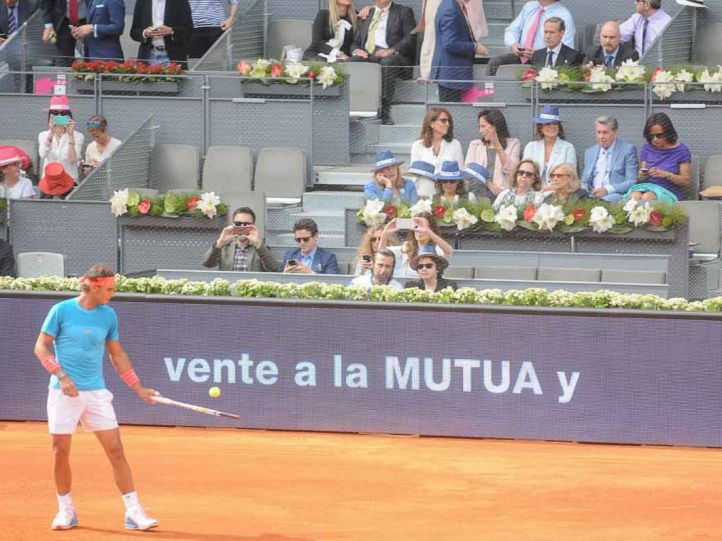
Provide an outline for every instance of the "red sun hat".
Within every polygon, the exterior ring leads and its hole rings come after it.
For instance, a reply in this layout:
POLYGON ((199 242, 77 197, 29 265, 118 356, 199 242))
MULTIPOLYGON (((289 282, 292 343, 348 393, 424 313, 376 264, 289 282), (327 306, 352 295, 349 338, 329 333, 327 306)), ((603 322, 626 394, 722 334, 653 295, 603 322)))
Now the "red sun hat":
POLYGON ((70 111, 70 107, 69 102, 67 96, 54 96, 50 98, 50 102, 49 111, 70 111))
POLYGON ((4 167, 4 166, 19 162, 22 162, 22 159, 15 147, 9 145, 0 147, 0 167, 4 167))
POLYGON ((55 162, 48 164, 45 168, 45 175, 40 181, 38 185, 40 190, 45 194, 53 196, 62 195, 68 192, 74 187, 75 181, 69 174, 65 172, 63 164, 59 162, 55 162))

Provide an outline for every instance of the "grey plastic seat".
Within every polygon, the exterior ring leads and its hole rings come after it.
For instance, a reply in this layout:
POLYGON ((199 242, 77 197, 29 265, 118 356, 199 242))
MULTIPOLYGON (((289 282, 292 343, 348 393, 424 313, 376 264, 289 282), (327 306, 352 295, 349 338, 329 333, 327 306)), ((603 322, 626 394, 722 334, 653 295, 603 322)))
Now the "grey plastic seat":
POLYGON ((532 281, 536 280, 537 269, 534 267, 521 267, 491 266, 487 267, 483 266, 476 266, 474 269, 474 279, 519 280, 532 281))
POLYGON ((348 62, 344 66, 349 76, 350 115, 358 117, 376 117, 381 106, 381 68, 379 64, 367 62, 348 62))
POLYGON ((666 273, 661 271, 638 271, 603 269, 601 276, 601 281, 611 283, 653 284, 666 284, 666 273))
POLYGON ((679 203, 684 208, 688 215, 689 243, 697 243, 694 249, 694 258, 701 262, 717 260, 720 256, 720 244, 721 240, 720 227, 720 204, 715 201, 683 201, 679 203))
POLYGON ((193 189, 197 190, 199 186, 198 179, 200 158, 198 148, 192 145, 178 144, 159 144, 154 147, 151 158, 150 177, 151 188, 164 192, 173 189, 193 189))
POLYGON ((444 272, 444 277, 454 279, 472 279, 474 275, 474 268, 465 266, 449 266, 444 272))
POLYGON ((504 64, 499 66, 496 73, 496 77, 518 79, 519 74, 525 70, 528 69, 528 65, 512 64, 504 64))
POLYGON ((223 198, 228 198, 239 192, 250 192, 252 188, 253 168, 253 158, 250 148, 243 146, 218 145, 209 148, 204 163, 202 177, 202 191, 212 191, 223 198))
POLYGON ((538 267, 537 278, 539 281, 562 282, 599 282, 601 273, 602 272, 598 269, 572 268, 538 267))
POLYGON ((270 22, 268 26, 266 53, 266 58, 280 59, 281 54, 284 46, 289 45, 293 45, 302 49, 307 49, 311 43, 312 39, 312 32, 313 20, 287 19, 275 19, 270 22))
POLYGON ((132 191, 136 192, 142 197, 156 197, 161 194, 158 190, 147 188, 131 188, 130 191, 132 191))
POLYGON ((45 275, 56 276, 65 276, 65 254, 46 252, 25 252, 17 254, 16 259, 17 276, 25 278, 33 278, 45 275))
POLYGON ((712 155, 707 158, 705 165, 703 182, 702 183, 702 188, 705 188, 713 186, 722 186, 722 155, 712 155))
POLYGON ((30 158, 32 162, 32 171, 38 176, 40 172, 38 171, 39 163, 39 156, 36 141, 24 139, 0 139, 0 146, 8 145, 17 147, 24 151, 30 158))
POLYGON ((306 175, 306 160, 302 149, 290 147, 267 147, 260 150, 257 157, 254 181, 254 190, 265 192, 268 204, 292 204, 300 202, 305 189, 306 175))
POLYGON ((685 201, 699 200, 700 182, 700 161, 699 156, 692 155, 691 166, 690 184, 681 189, 682 195, 682 199, 685 201))

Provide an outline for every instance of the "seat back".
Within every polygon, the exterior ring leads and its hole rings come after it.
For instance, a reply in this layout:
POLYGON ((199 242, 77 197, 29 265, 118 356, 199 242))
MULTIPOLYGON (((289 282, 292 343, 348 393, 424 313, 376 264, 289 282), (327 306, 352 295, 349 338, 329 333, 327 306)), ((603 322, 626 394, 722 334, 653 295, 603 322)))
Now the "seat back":
POLYGON ((683 201, 679 203, 684 208, 688 215, 688 235, 690 243, 699 243, 694 247, 695 256, 699 256, 698 255, 707 259, 716 259, 720 254, 720 204, 715 201, 683 201))
POLYGON ((236 198, 234 194, 250 192, 252 188, 253 158, 250 148, 242 146, 219 145, 210 147, 205 158, 202 177, 202 191, 213 191, 223 199, 236 198))
POLYGON ((159 144, 154 147, 151 158, 150 177, 150 184, 151 188, 164 192, 171 189, 187 189, 198 190, 198 182, 199 164, 200 160, 198 148, 192 145, 180 144, 159 144))
POLYGON ((626 270, 602 269, 601 282, 620 283, 649 284, 666 284, 666 273, 661 271, 632 271, 626 270))
POLYGON ((682 195, 682 199, 686 201, 699 200, 700 182, 700 161, 699 156, 693 155, 692 154, 690 168, 691 166, 690 179, 690 183, 681 189, 682 195))
POLYGON ((304 193, 306 178, 306 160, 302 149, 293 147, 267 147, 261 149, 258 154, 254 180, 254 191, 263 191, 268 199, 300 199, 304 193))
POLYGON ((496 72, 496 76, 502 78, 507 78, 518 79, 520 73, 528 69, 528 66, 517 64, 504 64, 499 66, 496 72))
POLYGON ((474 279, 481 279, 516 280, 532 281, 536 280, 537 269, 534 267, 521 267, 491 266, 487 267, 483 266, 474 267, 474 279))
POLYGON ((276 19, 269 22, 266 46, 266 58, 280 59, 284 46, 291 45, 305 50, 310 46, 312 39, 312 31, 313 21, 309 20, 291 19, 276 19))
POLYGON ((45 275, 56 276, 65 276, 65 258, 64 254, 48 252, 25 252, 17 254, 16 260, 17 276, 25 278, 33 278, 45 275))
POLYGON ((539 267, 537 275, 537 279, 540 281, 563 282, 599 282, 601 273, 599 269, 571 268, 543 267, 539 267))
POLYGON ((454 279, 472 279, 474 275, 474 267, 456 266, 449 266, 444 272, 444 277, 454 279))
POLYGON ((712 155, 707 158, 705 165, 703 181, 702 182, 702 188, 705 188, 713 186, 722 186, 722 155, 712 155))
POLYGON ((379 64, 367 62, 348 62, 345 67, 349 76, 350 112, 351 116, 356 116, 373 117, 377 115, 381 105, 381 68, 379 64))

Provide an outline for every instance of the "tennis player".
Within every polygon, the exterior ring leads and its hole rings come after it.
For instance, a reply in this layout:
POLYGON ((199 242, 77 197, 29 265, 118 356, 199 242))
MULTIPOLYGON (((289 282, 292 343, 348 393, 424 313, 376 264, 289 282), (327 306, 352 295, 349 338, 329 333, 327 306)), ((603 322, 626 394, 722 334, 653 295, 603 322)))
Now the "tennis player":
POLYGON ((59 509, 51 525, 52 530, 65 530, 78 526, 78 516, 71 498, 72 475, 69 460, 72 435, 80 420, 86 429, 95 433, 111 463, 115 479, 125 505, 125 525, 127 529, 147 530, 158 526, 158 521, 148 516, 140 504, 135 490, 129 465, 125 457, 116 416, 112 404, 113 395, 105 386, 102 363, 105 351, 109 353, 113 364, 121 379, 145 401, 152 404, 153 389, 143 387, 119 341, 117 317, 115 311, 107 305, 115 293, 115 273, 106 265, 94 265, 81 280, 81 293, 79 297, 63 301, 52 307, 45 320, 35 346, 35 354, 51 375, 47 403, 49 431, 53 439, 54 473, 59 509))

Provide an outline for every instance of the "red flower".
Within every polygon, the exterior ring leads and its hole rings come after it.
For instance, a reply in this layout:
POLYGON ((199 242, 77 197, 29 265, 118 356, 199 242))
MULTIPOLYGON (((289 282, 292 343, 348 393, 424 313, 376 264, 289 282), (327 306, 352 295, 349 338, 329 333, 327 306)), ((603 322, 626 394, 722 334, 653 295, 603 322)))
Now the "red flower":
POLYGON ((656 210, 655 210, 650 213, 649 223, 653 226, 661 226, 663 223, 664 216, 663 215, 660 211, 656 210))
POLYGON ((315 79, 317 74, 316 73, 315 71, 311 70, 307 72, 307 77, 311 79, 315 79))
POLYGON ((591 71, 586 71, 583 76, 583 78, 582 80, 586 82, 589 82, 591 78, 591 71))
POLYGON ((438 218, 443 218, 446 212, 446 207, 443 205, 439 204, 434 207, 433 211, 434 215, 438 218))
POLYGON ((138 209, 141 214, 147 214, 150 212, 152 205, 151 201, 148 199, 143 199, 138 205, 138 209))
POLYGON ((534 80, 538 75, 538 70, 535 68, 530 68, 526 70, 525 70, 522 75, 522 81, 529 82, 534 81, 534 80))
POLYGON ((524 211, 523 216, 525 221, 530 222, 532 221, 535 215, 537 210, 536 206, 532 205, 529 205, 524 211))
POLYGON ((252 66, 247 62, 245 60, 241 59, 238 64, 237 67, 241 75, 246 75, 252 71, 252 66))
POLYGON ((199 201, 200 203, 200 198, 196 196, 192 196, 188 198, 187 203, 187 209, 190 213, 191 212, 195 210, 198 203, 199 201))
POLYGON ((281 76, 281 75, 283 71, 283 67, 280 63, 276 63, 272 65, 271 70, 271 77, 275 78, 281 76))
POLYGON ((575 222, 579 222, 584 220, 586 216, 587 212, 584 208, 578 208, 573 210, 572 214, 574 221, 575 222))
POLYGON ((387 216, 389 218, 394 218, 396 215, 397 210, 396 209, 393 205, 389 203, 384 207, 383 211, 387 216))

